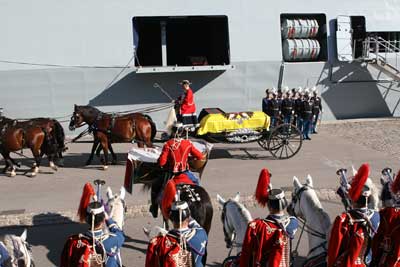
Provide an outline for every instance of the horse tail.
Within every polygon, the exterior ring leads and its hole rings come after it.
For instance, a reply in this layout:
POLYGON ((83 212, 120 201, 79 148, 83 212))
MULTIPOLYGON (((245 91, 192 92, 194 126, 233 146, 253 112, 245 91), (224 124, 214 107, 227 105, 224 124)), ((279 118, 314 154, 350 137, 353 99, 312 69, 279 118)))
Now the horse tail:
POLYGON ((55 130, 54 128, 55 137, 58 147, 60 151, 63 151, 65 147, 65 134, 64 130, 62 126, 58 121, 54 119, 53 121, 55 130))
POLYGON ((156 125, 150 116, 146 114, 143 114, 144 117, 148 120, 151 125, 151 141, 153 142, 155 136, 157 132, 156 125))
POLYGON ((161 205, 161 210, 164 218, 168 219, 169 217, 169 212, 172 204, 175 199, 176 191, 176 185, 174 181, 173 180, 169 180, 164 189, 161 205))

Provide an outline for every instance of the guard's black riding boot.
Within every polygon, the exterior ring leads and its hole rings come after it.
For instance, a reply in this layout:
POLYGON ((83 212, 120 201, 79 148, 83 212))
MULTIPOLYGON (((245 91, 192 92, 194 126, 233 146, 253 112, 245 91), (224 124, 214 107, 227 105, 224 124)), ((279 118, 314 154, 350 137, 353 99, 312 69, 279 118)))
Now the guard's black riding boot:
POLYGON ((153 218, 157 218, 158 216, 158 204, 151 204, 149 210, 153 217, 153 218))

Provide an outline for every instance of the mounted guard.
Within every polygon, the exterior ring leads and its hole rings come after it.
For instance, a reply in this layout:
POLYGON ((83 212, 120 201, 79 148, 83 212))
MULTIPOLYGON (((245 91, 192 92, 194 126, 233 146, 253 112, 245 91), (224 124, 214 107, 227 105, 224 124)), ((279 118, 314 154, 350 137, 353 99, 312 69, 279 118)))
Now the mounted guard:
POLYGON ((372 241, 372 262, 370 266, 379 267, 387 266, 394 267, 400 266, 400 241, 398 237, 400 236, 400 170, 394 180, 392 177, 392 172, 390 168, 386 168, 382 171, 383 177, 383 186, 381 198, 384 204, 384 208, 380 210, 380 214, 381 222, 375 235, 372 241))
POLYGON ((164 177, 160 177, 160 179, 164 179, 165 183, 161 183, 157 186, 153 185, 151 189, 151 195, 152 203, 150 207, 150 211, 155 219, 158 214, 158 199, 163 187, 169 179, 173 179, 176 184, 193 184, 200 185, 200 180, 193 173, 189 171, 189 165, 188 160, 190 156, 192 156, 201 161, 204 157, 203 153, 198 150, 189 139, 185 139, 180 137, 183 133, 184 130, 181 123, 177 123, 175 126, 175 137, 167 141, 164 145, 158 161, 159 166, 164 170, 164 177))
POLYGON ((85 222, 91 227, 88 231, 82 234, 74 235, 68 238, 61 255, 60 267, 118 267, 122 267, 120 255, 120 250, 124 242, 124 236, 123 231, 119 228, 114 220, 110 218, 104 206, 101 197, 101 187, 105 182, 96 179, 97 190, 97 194, 90 183, 86 183, 84 187, 79 207, 78 214, 81 222, 85 222))
POLYGON ((150 240, 146 255, 145 267, 204 267, 206 263, 207 247, 208 238, 205 231, 196 221, 191 218, 191 214, 188 203, 184 201, 177 201, 172 204, 169 213, 169 218, 173 224, 173 229, 169 231, 166 235, 160 235, 150 240))
POLYGON ((290 244, 295 234, 298 227, 298 222, 296 218, 285 215, 283 211, 287 206, 287 202, 284 191, 280 189, 272 189, 270 182, 271 175, 267 169, 263 169, 260 174, 256 190, 255 197, 258 203, 264 207, 266 204, 271 214, 264 219, 256 219, 250 222, 247 229, 243 243, 240 259, 240 267, 250 267, 263 266, 276 267, 281 266, 290 267, 290 244))
POLYGON ((378 227, 380 219, 379 213, 373 210, 368 208, 368 204, 372 201, 372 192, 371 187, 366 184, 370 173, 369 164, 363 164, 359 169, 349 184, 346 177, 346 171, 342 169, 338 171, 341 179, 341 186, 339 191, 345 205, 347 211, 336 217, 332 228, 328 245, 328 258, 327 256, 328 267, 357 267, 368 266, 371 260, 370 242, 378 227))

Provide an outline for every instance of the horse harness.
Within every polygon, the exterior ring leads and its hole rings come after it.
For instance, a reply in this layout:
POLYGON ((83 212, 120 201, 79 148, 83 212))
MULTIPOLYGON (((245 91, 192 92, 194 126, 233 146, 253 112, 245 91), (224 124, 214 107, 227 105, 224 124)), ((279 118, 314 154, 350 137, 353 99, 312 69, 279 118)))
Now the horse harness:
POLYGON ((303 232, 307 232, 313 236, 323 239, 325 239, 325 241, 320 243, 320 244, 310 249, 308 255, 315 251, 319 248, 323 248, 324 249, 324 253, 326 253, 327 249, 326 244, 327 243, 326 238, 326 234, 320 232, 307 225, 307 221, 306 220, 299 217, 295 214, 295 206, 297 202, 300 202, 301 196, 303 192, 313 187, 309 186, 310 185, 305 185, 298 190, 298 191, 293 194, 292 195, 292 199, 291 208, 289 212, 293 214, 299 221, 302 225, 302 227, 298 241, 296 245, 296 247, 292 252, 293 255, 298 255, 298 249, 303 232))

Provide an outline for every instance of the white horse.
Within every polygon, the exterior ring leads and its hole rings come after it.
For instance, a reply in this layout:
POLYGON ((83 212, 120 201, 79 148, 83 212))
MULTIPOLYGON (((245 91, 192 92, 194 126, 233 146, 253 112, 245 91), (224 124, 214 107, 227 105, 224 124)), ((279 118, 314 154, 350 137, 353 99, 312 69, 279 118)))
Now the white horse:
MULTIPOLYGON (((325 260, 327 249, 327 237, 329 233, 331 225, 331 221, 328 214, 324 210, 313 187, 313 182, 311 177, 309 174, 306 179, 306 183, 302 185, 296 176, 293 179, 293 183, 294 187, 292 193, 292 201, 288 208, 289 214, 296 216, 299 220, 303 222, 303 228, 308 234, 309 250, 305 264, 310 263, 310 266, 326 266, 326 262, 325 260)), ((294 252, 296 253, 297 245, 294 252)))
POLYGON ((35 265, 33 259, 31 247, 26 240, 27 238, 27 230, 25 229, 21 236, 12 235, 8 235, 0 236, 0 246, 3 246, 7 251, 10 257, 4 264, 5 267, 34 267, 35 265))
POLYGON ((222 208, 221 218, 223 225, 223 229, 225 237, 226 246, 231 249, 236 248, 237 254, 241 252, 243 242, 247 228, 248 222, 252 221, 252 217, 249 211, 239 202, 240 198, 240 194, 238 192, 235 197, 230 199, 227 201, 223 199, 220 195, 217 195, 217 199, 222 208))
POLYGON ((109 209, 109 215, 116 223, 121 230, 123 229, 124 224, 124 220, 126 208, 125 199, 126 192, 124 187, 121 187, 119 195, 113 195, 112 191, 110 187, 108 187, 107 190, 107 196, 108 198, 107 205, 109 209))

